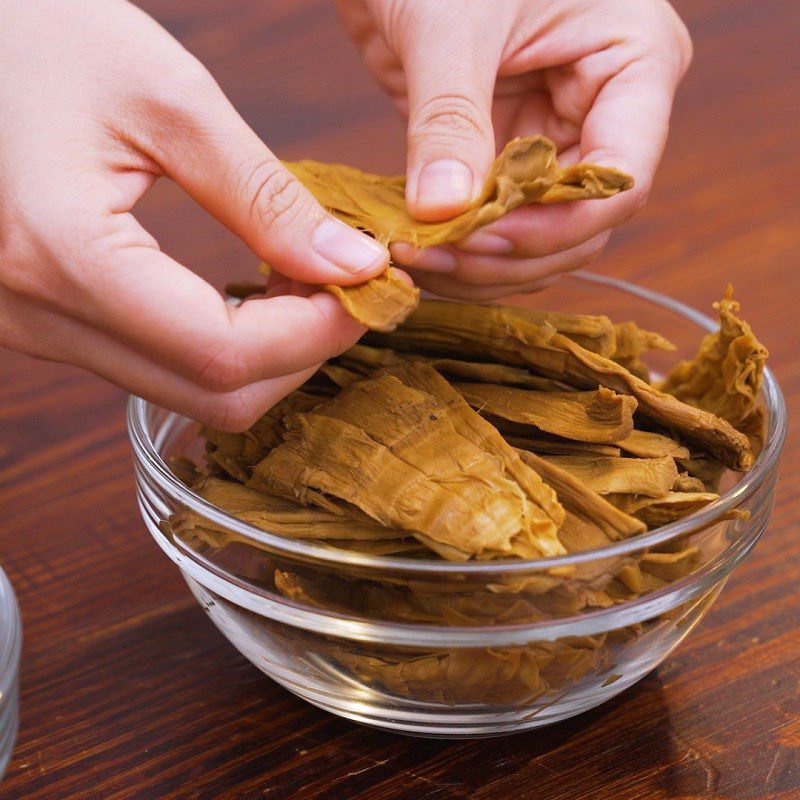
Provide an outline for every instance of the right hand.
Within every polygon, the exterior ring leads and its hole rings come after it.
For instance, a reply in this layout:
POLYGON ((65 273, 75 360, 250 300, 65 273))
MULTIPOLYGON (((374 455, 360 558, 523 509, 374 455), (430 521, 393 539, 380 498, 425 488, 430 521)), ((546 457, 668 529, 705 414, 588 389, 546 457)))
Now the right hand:
POLYGON ((389 262, 386 248, 328 215, 242 120, 205 68, 147 15, 122 0, 65 3, 58 0, 11 0, 3 5, 0 49, 0 345, 36 356, 76 364, 159 404, 223 429, 244 429, 274 403, 308 378, 321 362, 349 347, 364 331, 328 293, 255 299, 234 310, 211 286, 165 254, 129 212, 158 176, 169 176, 282 274, 302 284, 357 284, 381 272, 389 262))

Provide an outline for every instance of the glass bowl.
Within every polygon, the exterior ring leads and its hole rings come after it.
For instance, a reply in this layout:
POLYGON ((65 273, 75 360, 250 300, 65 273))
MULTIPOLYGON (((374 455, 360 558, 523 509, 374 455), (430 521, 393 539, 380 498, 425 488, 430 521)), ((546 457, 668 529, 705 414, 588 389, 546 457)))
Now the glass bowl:
POLYGON ((19 697, 19 671, 21 652, 22 629, 19 609, 13 589, 4 571, 0 568, 0 778, 4 774, 12 753, 18 728, 19 697))
MULTIPOLYGON (((764 447, 749 473, 727 476, 719 499, 694 514, 647 533, 600 548, 547 559, 456 563, 439 560, 365 554, 267 533, 229 515, 194 494, 169 470, 168 459, 184 456, 200 461, 203 448, 196 423, 132 397, 128 417, 139 503, 146 524, 159 546, 178 565, 196 598, 218 628, 247 659, 293 693, 328 711, 372 726, 417 735, 453 738, 499 735, 547 725, 588 710, 618 694, 662 662, 703 617, 730 575, 763 533, 770 517, 786 422, 785 402, 769 369, 761 393, 768 423, 764 447)), ((669 336, 678 346, 678 356, 693 356, 702 334, 717 327, 714 320, 668 298, 625 282, 578 272, 528 301, 540 308, 586 313, 604 313, 619 321, 634 319, 669 336)))

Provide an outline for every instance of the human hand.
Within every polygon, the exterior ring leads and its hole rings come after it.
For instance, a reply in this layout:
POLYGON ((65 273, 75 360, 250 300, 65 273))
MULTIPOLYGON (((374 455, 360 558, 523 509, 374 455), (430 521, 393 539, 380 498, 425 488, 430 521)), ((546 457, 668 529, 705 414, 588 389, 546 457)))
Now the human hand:
POLYGON ((585 161, 615 167, 634 176, 635 189, 607 200, 520 208, 453 247, 439 247, 416 251, 408 245, 392 246, 394 260, 409 266, 416 282, 435 293, 467 300, 486 300, 536 289, 559 273, 579 267, 601 252, 613 228, 628 219, 646 200, 665 143, 674 91, 692 59, 692 46, 685 27, 666 0, 479 0, 466 3, 460 0, 336 0, 338 11, 372 72, 408 119, 407 202, 413 214, 421 220, 444 220, 462 211, 479 190, 494 154, 511 138, 541 133, 555 141, 562 163, 585 161))
POLYGON ((129 211, 159 175, 169 176, 282 274, 304 284, 359 283, 385 269, 389 253, 375 241, 329 216, 287 171, 234 110, 208 72, 144 12, 122 1, 61 3, 57 0, 18 0, 4 3, 0 40, 0 108, 4 110, 0 136, 0 345, 39 357, 77 364, 153 401, 220 428, 242 429, 314 372, 319 363, 349 347, 364 331, 328 293, 260 298, 232 309, 210 285, 163 253, 129 211))

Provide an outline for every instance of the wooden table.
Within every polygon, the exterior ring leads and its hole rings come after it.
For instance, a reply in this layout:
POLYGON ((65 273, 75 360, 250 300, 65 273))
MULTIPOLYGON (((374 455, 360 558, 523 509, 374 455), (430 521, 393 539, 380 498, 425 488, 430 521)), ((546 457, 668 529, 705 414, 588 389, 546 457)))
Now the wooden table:
MULTIPOLYGON (((84 798, 205 799, 376 798, 723 798, 800 797, 800 506, 794 473, 800 466, 800 444, 790 438, 783 460, 783 479, 770 529, 701 626, 663 666, 625 694, 589 714, 542 731, 504 739, 454 743, 412 739, 371 731, 328 715, 296 699, 248 664, 207 621, 175 569, 149 538, 135 506, 122 392, 73 369, 3 353, 0 359, 0 560, 16 587, 24 619, 22 718, 18 745, 0 796, 30 800, 84 798)), ((648 208, 617 234, 598 268, 706 308, 731 279, 750 319, 768 347, 793 414, 800 409, 800 204, 799 3, 795 0, 683 0, 678 4, 695 36, 696 60, 677 103, 670 143, 648 208)), ((365 72, 324 0, 188 0, 183 3, 149 0, 143 4, 208 64, 244 115, 279 154, 342 160, 378 170, 402 170, 402 128, 365 72)), ((165 181, 141 203, 141 216, 167 250, 220 285, 224 275, 245 276, 253 267, 249 252, 165 181)))

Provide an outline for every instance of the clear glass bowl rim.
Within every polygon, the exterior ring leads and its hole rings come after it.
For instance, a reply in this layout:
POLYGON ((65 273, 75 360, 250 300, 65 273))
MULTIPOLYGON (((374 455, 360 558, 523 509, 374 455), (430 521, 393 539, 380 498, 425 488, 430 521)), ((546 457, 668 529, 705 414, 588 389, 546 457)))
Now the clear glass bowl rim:
POLYGON ((22 641, 22 630, 20 610, 12 585, 4 570, 0 568, 0 625, 0 708, 5 707, 8 694, 16 679, 19 669, 22 641))
MULTIPOLYGON (((192 511, 238 535, 265 545, 282 555, 331 564, 371 568, 379 572, 389 570, 430 577, 449 573, 474 576, 528 572, 584 563, 603 558, 623 556, 689 535, 721 520, 725 514, 750 497, 775 470, 786 438, 787 418, 784 397, 771 370, 765 367, 762 394, 768 413, 768 425, 763 449, 753 465, 734 486, 712 503, 691 515, 647 533, 599 548, 566 555, 531 560, 515 559, 480 562, 455 562, 368 555, 340 550, 267 533, 217 508, 193 492, 176 477, 162 458, 149 432, 147 423, 149 402, 134 396, 129 398, 127 414, 128 431, 136 462, 157 487, 192 511)), ((646 300, 684 317, 707 331, 716 331, 717 321, 685 304, 656 292, 625 281, 584 271, 570 274, 569 279, 608 286, 646 300)))

